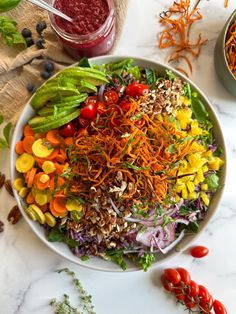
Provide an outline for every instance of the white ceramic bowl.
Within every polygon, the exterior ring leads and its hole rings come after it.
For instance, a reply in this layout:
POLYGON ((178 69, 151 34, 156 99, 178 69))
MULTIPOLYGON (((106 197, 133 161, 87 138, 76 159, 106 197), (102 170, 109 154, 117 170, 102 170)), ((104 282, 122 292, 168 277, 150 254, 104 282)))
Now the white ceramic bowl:
MULTIPOLYGON (((206 107, 214 126, 214 135, 218 143, 223 149, 223 159, 225 160, 225 164, 222 170, 220 180, 220 184, 222 187, 213 198, 206 216, 204 220, 200 225, 200 231, 196 234, 183 238, 179 245, 180 252, 184 250, 204 229, 216 211, 222 195, 226 174, 226 150, 223 136, 218 119, 207 97, 199 89, 194 83, 177 71, 165 65, 146 59, 127 56, 103 56, 90 59, 91 64, 99 64, 113 62, 125 58, 133 58, 136 64, 143 67, 146 67, 155 69, 162 73, 167 69, 171 70, 184 80, 190 83, 191 87, 198 92, 199 95, 206 107)), ((117 272, 122 271, 119 266, 118 266, 112 262, 107 261, 94 257, 87 261, 82 261, 71 252, 65 244, 53 242, 48 242, 45 236, 43 227, 29 218, 23 209, 21 203, 21 199, 15 190, 14 192, 15 198, 23 216, 33 231, 50 249, 67 259, 75 263, 92 269, 117 272)), ((30 100, 26 105, 19 119, 15 128, 12 140, 10 156, 10 164, 11 178, 12 183, 18 175, 15 169, 16 154, 14 149, 16 142, 22 138, 23 131, 23 127, 31 117, 35 114, 30 105, 30 100)), ((159 255, 155 264, 159 264, 169 259, 174 257, 177 253, 175 249, 172 249, 167 255, 159 255)), ((139 268, 130 262, 128 262, 127 271, 139 270, 139 268)))

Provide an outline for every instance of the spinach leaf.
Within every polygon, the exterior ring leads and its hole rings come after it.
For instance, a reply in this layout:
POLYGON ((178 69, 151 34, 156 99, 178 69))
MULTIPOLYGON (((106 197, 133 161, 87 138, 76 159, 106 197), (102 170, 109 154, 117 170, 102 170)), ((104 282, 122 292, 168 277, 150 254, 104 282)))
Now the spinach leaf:
POLYGON ((91 66, 87 58, 85 57, 83 58, 79 61, 78 66, 83 67, 89 67, 90 69, 91 66))
POLYGON ((166 70, 166 75, 167 73, 168 78, 170 81, 174 81, 176 77, 176 75, 170 70, 166 70))
POLYGON ((205 183, 207 183, 209 188, 213 190, 214 192, 219 186, 219 179, 218 175, 214 173, 215 174, 213 174, 209 176, 205 179, 205 183))
POLYGON ((127 269, 127 265, 125 261, 124 260, 124 250, 118 250, 110 249, 106 251, 106 256, 108 257, 114 262, 119 265, 122 269, 123 270, 125 271, 127 269))
POLYGON ((194 118, 195 118, 201 123, 205 124, 208 116, 208 112, 207 112, 205 107, 203 103, 199 98, 197 94, 198 93, 192 93, 191 101, 191 105, 194 118))
POLYGON ((17 22, 12 19, 5 16, 0 16, 0 32, 2 35, 3 39, 8 46, 12 46, 16 44, 22 44, 24 47, 25 48, 27 47, 25 39, 17 30, 17 22))
POLYGON ((54 227, 55 228, 52 228, 48 235, 48 241, 51 242, 63 242, 64 235, 58 228, 54 227))
POLYGON ((155 255, 152 253, 145 253, 140 256, 138 261, 140 265, 141 265, 144 271, 147 271, 148 269, 152 264, 155 260, 155 255))
POLYGON ((145 69, 146 79, 148 85, 152 85, 153 84, 156 82, 156 74, 154 70, 150 69, 145 69))
POLYGON ((199 226, 198 222, 190 222, 186 228, 186 230, 190 231, 194 233, 197 233, 199 229, 200 226, 199 226))
POLYGON ((133 66, 135 67, 132 67, 129 69, 128 70, 129 73, 134 76, 136 80, 141 80, 141 72, 139 67, 137 66, 133 66))

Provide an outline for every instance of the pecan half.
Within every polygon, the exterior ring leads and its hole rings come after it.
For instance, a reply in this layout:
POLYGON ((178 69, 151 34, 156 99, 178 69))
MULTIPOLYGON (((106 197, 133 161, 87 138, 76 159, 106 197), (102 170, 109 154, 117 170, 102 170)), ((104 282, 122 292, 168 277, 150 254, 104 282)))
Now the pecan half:
POLYGON ((12 196, 14 196, 12 187, 11 180, 6 180, 4 184, 6 191, 12 196))
POLYGON ((1 220, 0 223, 0 233, 4 231, 4 224, 1 220))
POLYGON ((4 174, 0 172, 0 190, 4 184, 5 180, 5 175, 4 174))
POLYGON ((18 222, 21 218, 22 216, 20 211, 17 205, 15 205, 11 210, 8 215, 7 220, 13 224, 19 223, 18 222))

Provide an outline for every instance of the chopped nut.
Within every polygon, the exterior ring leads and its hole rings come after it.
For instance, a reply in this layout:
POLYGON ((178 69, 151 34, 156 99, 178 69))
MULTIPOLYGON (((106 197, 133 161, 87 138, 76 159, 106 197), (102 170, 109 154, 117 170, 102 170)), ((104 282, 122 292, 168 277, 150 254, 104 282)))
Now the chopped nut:
POLYGON ((4 231, 4 224, 1 220, 0 223, 0 233, 4 231))
POLYGON ((6 180, 4 184, 6 190, 10 195, 14 197, 12 186, 11 181, 10 180, 6 180))
POLYGON ((22 216, 20 211, 17 205, 15 205, 11 210, 8 215, 7 220, 13 224, 19 223, 18 222, 21 218, 22 216))
POLYGON ((5 180, 5 175, 4 174, 0 172, 0 190, 4 184, 5 180))

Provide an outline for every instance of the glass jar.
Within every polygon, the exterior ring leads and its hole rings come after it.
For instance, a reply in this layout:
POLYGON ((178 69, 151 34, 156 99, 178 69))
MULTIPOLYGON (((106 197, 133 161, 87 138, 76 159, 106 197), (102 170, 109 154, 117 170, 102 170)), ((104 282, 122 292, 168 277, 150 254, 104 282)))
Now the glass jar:
MULTIPOLYGON (((113 0, 106 0, 108 7, 108 13, 107 17, 105 21, 95 32, 89 33, 85 35, 81 35, 69 33, 62 29, 62 27, 58 25, 57 21, 54 15, 50 13, 49 16, 52 28, 56 34, 59 42, 60 42, 67 53, 73 57, 77 59, 84 57, 92 57, 106 54, 110 51, 113 46, 115 40, 116 28, 116 15, 115 8, 113 0)), ((56 3, 52 0, 52 4, 56 3)))

